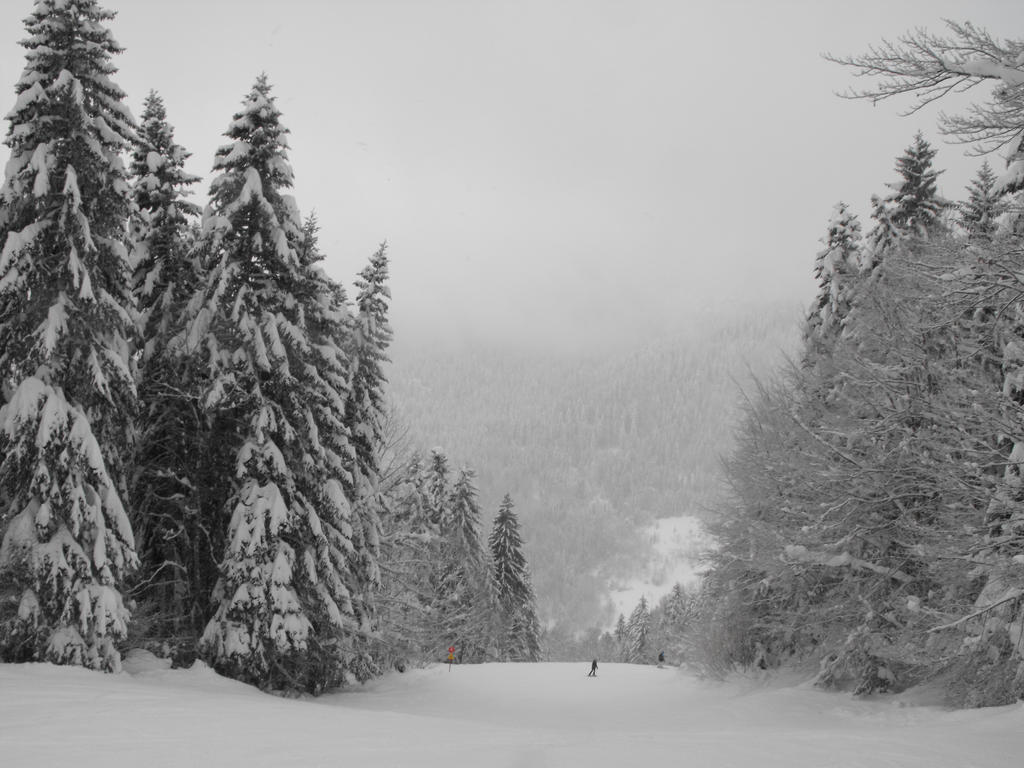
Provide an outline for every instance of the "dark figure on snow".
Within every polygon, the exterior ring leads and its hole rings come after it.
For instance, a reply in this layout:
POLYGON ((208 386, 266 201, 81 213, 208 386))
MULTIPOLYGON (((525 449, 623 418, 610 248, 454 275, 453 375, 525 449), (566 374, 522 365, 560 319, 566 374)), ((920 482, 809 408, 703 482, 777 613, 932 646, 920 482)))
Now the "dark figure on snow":
POLYGON ((596 658, 592 662, 591 669, 587 676, 596 676, 598 665, 596 658))
POLYGON ((659 664, 660 664, 664 663, 665 659, 665 655, 663 650, 659 653, 658 660, 659 664))

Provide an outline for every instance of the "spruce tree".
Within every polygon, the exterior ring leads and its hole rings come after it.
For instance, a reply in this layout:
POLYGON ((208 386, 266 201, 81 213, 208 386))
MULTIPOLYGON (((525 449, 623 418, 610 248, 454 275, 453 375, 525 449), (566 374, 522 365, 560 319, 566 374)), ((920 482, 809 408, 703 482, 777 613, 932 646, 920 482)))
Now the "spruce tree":
POLYGON ((198 178, 184 171, 184 161, 191 155, 175 142, 162 99, 152 91, 145 100, 138 142, 132 154, 131 169, 136 209, 132 224, 133 289, 139 312, 138 326, 143 340, 139 374, 139 431, 131 492, 133 515, 141 562, 140 606, 147 615, 147 636, 178 646, 183 643, 191 648, 207 617, 204 610, 217 573, 211 553, 222 545, 217 526, 211 527, 198 502, 211 494, 200 492, 203 465, 209 462, 210 445, 214 443, 199 406, 203 377, 188 360, 168 347, 170 339, 182 329, 184 305, 197 288, 199 276, 191 252, 191 233, 200 210, 184 196, 198 178))
POLYGON ((647 654, 647 641, 650 630, 650 613, 645 596, 641 596, 640 600, 631 614, 626 626, 627 650, 627 661, 631 663, 640 663, 644 661, 647 654))
POLYGON ((0 580, 6 593, 0 609, 0 652, 5 660, 45 660, 108 670, 120 668, 117 641, 125 635, 129 615, 120 592, 124 576, 137 564, 133 535, 123 503, 125 451, 129 443, 129 418, 136 405, 131 342, 133 333, 126 244, 130 198, 121 156, 135 139, 135 124, 114 81, 112 57, 121 51, 105 24, 115 16, 92 0, 38 0, 26 24, 26 67, 16 87, 17 97, 5 142, 11 151, 0 198, 0 367, 11 384, 10 396, 0 412, 0 485, 11 506, 3 514, 4 535, 0 551, 0 580))
POLYGON ((439 550, 440 530, 432 523, 427 488, 428 474, 422 458, 418 453, 414 453, 403 468, 400 479, 388 493, 382 523, 381 559, 383 582, 379 602, 382 608, 380 616, 382 643, 378 655, 393 667, 402 668, 412 659, 435 658, 443 639, 437 636, 437 628, 432 614, 435 601, 435 573, 439 550))
POLYGON ((392 337, 388 316, 388 302, 390 298, 388 262, 385 244, 381 244, 355 282, 357 290, 355 327, 350 355, 353 362, 353 368, 350 392, 346 405, 345 416, 355 455, 355 478, 358 486, 357 495, 361 497, 372 493, 379 479, 380 465, 379 448, 382 444, 386 410, 385 386, 387 381, 383 368, 388 361, 387 353, 392 337))
POLYGON ((869 235, 869 251, 866 266, 869 271, 874 271, 883 260, 885 252, 898 242, 908 237, 926 238, 942 228, 942 212, 949 204, 939 196, 937 189, 937 177, 941 172, 933 169, 933 161, 937 151, 917 132, 912 143, 896 161, 896 170, 900 177, 900 181, 888 185, 893 192, 883 198, 873 196, 872 201, 872 217, 877 222, 869 235))
POLYGON ((439 606, 446 625, 444 634, 451 638, 451 644, 457 647, 460 662, 482 662, 493 644, 495 631, 494 626, 497 611, 479 532, 480 524, 480 512, 473 472, 470 468, 461 468, 453 485, 450 497, 450 516, 443 536, 441 552, 442 572, 439 606))
POLYGON ((1004 193, 996 191, 996 176, 986 160, 980 168, 977 175, 967 188, 969 198, 959 207, 959 220, 971 241, 990 242, 998 226, 997 220, 1007 207, 1004 193))
POLYGON ((159 355, 169 336, 176 331, 182 305, 192 294, 196 286, 196 272, 189 254, 191 229, 200 212, 199 207, 186 199, 189 187, 200 179, 184 170, 184 163, 192 155, 175 142, 173 128, 168 122, 164 103, 158 94, 151 91, 145 99, 138 139, 132 154, 130 169, 133 182, 133 196, 137 210, 132 222, 133 240, 134 287, 139 311, 142 336, 145 341, 144 360, 159 355))
POLYGON ((504 621, 505 633, 502 654, 506 659, 514 661, 536 661, 540 659, 539 624, 536 614, 535 602, 517 519, 510 496, 506 494, 501 504, 488 541, 492 561, 494 590, 504 621))
POLYGON ((431 451, 430 465, 426 471, 426 482, 425 487, 430 519, 433 524, 444 530, 450 525, 451 515, 450 503, 451 499, 450 478, 450 469, 447 455, 441 450, 436 448, 431 451))
POLYGON ((231 493, 221 513, 229 521, 219 581, 214 591, 216 610, 200 641, 204 655, 216 669, 266 688, 294 688, 313 691, 342 682, 350 673, 362 677, 373 672, 360 648, 373 623, 369 595, 375 573, 368 528, 354 513, 345 490, 351 487, 350 450, 344 421, 349 363, 340 343, 345 323, 321 277, 308 262, 308 243, 294 200, 283 191, 292 185, 286 137, 267 77, 259 77, 226 131, 232 142, 218 150, 199 250, 206 272, 205 283, 190 303, 191 319, 178 343, 205 361, 211 381, 204 404, 211 413, 230 417, 237 426, 231 493))
POLYGON ((626 620, 624 614, 620 613, 616 622, 613 634, 615 641, 618 659, 624 661, 627 659, 627 641, 628 637, 627 633, 626 620))
POLYGON ((851 213, 845 203, 840 202, 834 208, 823 243, 826 247, 816 255, 814 271, 819 286, 817 295, 808 314, 805 332, 805 342, 808 356, 828 351, 840 334, 853 302, 853 292, 859 265, 861 234, 860 224, 855 214, 851 213))

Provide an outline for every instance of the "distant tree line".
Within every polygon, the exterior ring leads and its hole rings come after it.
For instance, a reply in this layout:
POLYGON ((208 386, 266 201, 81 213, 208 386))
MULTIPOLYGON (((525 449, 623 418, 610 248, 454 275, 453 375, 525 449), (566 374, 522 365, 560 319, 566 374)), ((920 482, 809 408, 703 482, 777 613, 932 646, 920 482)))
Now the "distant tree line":
POLYGON ((437 441, 453 459, 470 459, 478 473, 485 509, 497 510, 501 499, 494 489, 513 489, 521 521, 532 532, 527 545, 545 640, 544 653, 551 659, 574 658, 572 635, 610 626, 616 617, 608 596, 611 584, 636 577, 649 560, 647 529, 656 518, 705 514, 721 489, 721 457, 729 452, 738 404, 737 386, 755 371, 768 372, 783 350, 796 349, 793 327, 801 315, 799 306, 762 306, 729 316, 713 316, 665 339, 646 339, 635 349, 614 351, 598 359, 581 354, 501 349, 463 349, 443 353, 399 347, 393 353, 391 396, 413 442, 437 441))
POLYGON ((801 357, 759 386, 749 399, 727 471, 731 494, 714 516, 713 531, 718 541, 684 641, 691 659, 713 673, 748 664, 766 668, 816 662, 819 684, 863 693, 900 690, 925 681, 940 685, 952 704, 974 706, 1008 703, 1024 696, 1024 240, 1022 152, 1024 148, 1024 41, 999 42, 971 25, 951 25, 948 39, 919 32, 841 62, 882 79, 880 87, 860 94, 874 99, 914 92, 925 101, 982 82, 994 82, 991 98, 942 125, 953 137, 1009 148, 1007 171, 997 175, 985 162, 960 203, 939 196, 934 149, 919 134, 896 163, 897 179, 886 194, 872 199, 871 224, 867 231, 843 203, 836 206, 814 264, 819 290, 806 318, 801 357))
POLYGON ((105 24, 114 16, 92 0, 38 0, 26 21, 26 61, 5 141, 11 152, 0 196, 0 660, 53 662, 116 671, 125 645, 147 647, 185 663, 199 656, 222 673, 267 689, 317 691, 377 675, 388 663, 439 659, 438 649, 457 644, 462 660, 536 659, 538 631, 532 588, 511 499, 502 506, 486 549, 480 540, 476 492, 468 469, 451 482, 438 454, 429 467, 383 468, 388 438, 384 367, 390 342, 387 252, 382 244, 355 282, 355 299, 322 270, 316 218, 302 219, 293 197, 285 129, 266 75, 259 76, 225 131, 230 142, 217 150, 205 211, 186 199, 197 178, 183 170, 189 153, 176 142, 160 96, 150 93, 137 126, 112 78, 118 47, 105 24))

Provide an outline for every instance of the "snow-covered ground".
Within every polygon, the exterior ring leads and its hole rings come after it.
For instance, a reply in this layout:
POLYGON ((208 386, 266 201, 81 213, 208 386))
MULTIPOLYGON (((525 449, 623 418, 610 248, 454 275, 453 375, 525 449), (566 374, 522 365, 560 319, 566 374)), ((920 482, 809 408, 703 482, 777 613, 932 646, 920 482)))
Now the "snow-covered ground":
POLYGON ((800 685, 741 680, 725 684, 702 682, 678 670, 602 663, 597 679, 586 678, 587 664, 515 664, 432 668, 388 676, 361 688, 313 700, 280 699, 222 678, 201 665, 189 670, 169 670, 147 655, 137 655, 126 664, 127 674, 109 675, 50 665, 0 665, 0 764, 6 768, 61 766, 88 768, 191 766, 234 768, 304 766, 480 768, 608 767, 654 766, 779 768, 1016 768, 1024 756, 1024 704, 984 710, 954 712, 897 699, 858 700, 800 685))
POLYGON ((610 599, 614 608, 613 618, 621 614, 628 618, 642 596, 646 598, 650 607, 654 607, 662 597, 669 593, 676 582, 691 588, 698 581, 699 556, 712 546, 712 539, 704 530, 699 520, 691 515, 657 519, 644 533, 651 543, 649 560, 632 580, 614 585, 610 593, 610 599))

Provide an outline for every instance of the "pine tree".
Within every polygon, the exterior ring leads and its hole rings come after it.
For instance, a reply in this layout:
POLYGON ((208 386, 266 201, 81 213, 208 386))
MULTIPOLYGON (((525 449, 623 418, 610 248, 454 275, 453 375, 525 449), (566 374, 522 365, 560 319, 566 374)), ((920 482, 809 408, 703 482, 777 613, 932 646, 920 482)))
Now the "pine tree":
POLYGON ((616 622, 613 634, 615 642, 617 654, 617 658, 621 661, 627 661, 628 645, 628 638, 625 614, 620 613, 616 622))
POLYGON ((388 262, 384 243, 373 255, 355 283, 358 290, 356 328, 352 344, 353 373, 350 394, 346 404, 346 424, 350 431, 356 460, 355 473, 359 487, 358 496, 370 493, 377 483, 380 467, 378 446, 382 445, 386 408, 384 364, 388 363, 387 350, 393 336, 388 319, 388 302, 390 298, 388 262))
POLYGON ((650 613, 645 596, 641 596, 640 600, 631 614, 626 626, 627 650, 627 661, 631 663, 642 663, 647 655, 647 641, 650 630, 650 613))
POLYGON ((496 598, 503 616, 506 633, 502 656, 513 661, 537 661, 540 657, 539 637, 540 633, 539 622, 536 615, 535 602, 517 519, 510 496, 506 494, 501 504, 488 541, 493 567, 493 581, 496 598))
POLYGON ((315 690, 342 682, 349 672, 363 677, 373 671, 359 647, 371 628, 370 583, 374 577, 373 541, 367 536, 367 525, 354 514, 345 490, 352 485, 347 431, 343 422, 349 364, 338 338, 346 324, 319 274, 310 268, 307 237, 293 199, 282 192, 293 184, 285 134, 266 76, 260 76, 226 132, 232 143, 219 149, 199 250, 207 273, 205 284, 190 303, 191 318, 188 330, 178 341, 186 349, 205 358, 211 380, 204 406, 213 413, 228 416, 238 427, 231 494, 222 512, 229 522, 219 580, 214 592, 216 610, 202 637, 201 648, 215 669, 264 687, 315 690))
POLYGON ((144 104, 139 140, 132 154, 133 195, 136 206, 132 229, 132 259, 134 266, 134 292, 139 312, 139 328, 144 344, 140 358, 139 384, 140 418, 131 494, 142 569, 140 605, 148 615, 148 636, 192 646, 206 619, 203 610, 217 574, 211 552, 223 545, 216 527, 212 529, 199 506, 201 478, 212 440, 199 406, 203 378, 188 361, 168 348, 169 340, 182 329, 184 305, 197 288, 199 274, 190 252, 191 232, 200 208, 183 197, 198 178, 183 171, 188 154, 175 140, 162 99, 151 91, 144 104))
POLYGON ((496 603, 485 561, 485 555, 479 534, 480 512, 473 472, 470 468, 461 468, 451 490, 449 521, 443 536, 441 555, 443 574, 441 581, 441 613, 446 623, 446 635, 457 648, 460 662, 479 662, 485 660, 494 640, 495 631, 496 603))
POLYGON ((181 308, 195 289, 196 271, 190 259, 190 234, 193 223, 200 213, 199 207, 185 198, 188 187, 199 181, 199 177, 184 172, 184 163, 192 155, 175 142, 173 127, 168 123, 164 103, 157 93, 151 91, 145 100, 138 142, 133 151, 130 169, 133 180, 133 195, 137 209, 133 222, 133 260, 135 268, 134 285, 140 317, 142 336, 145 341, 144 360, 153 357, 177 329, 181 308))
MULTIPOLYGON (((387 502, 379 483, 379 458, 383 448, 385 419, 383 413, 366 414, 366 418, 374 417, 374 429, 369 429, 360 421, 351 422, 352 429, 363 435, 371 435, 361 443, 368 455, 373 457, 373 474, 370 478, 360 469, 359 454, 346 415, 357 363, 352 358, 359 321, 351 315, 343 286, 329 277, 322 269, 316 218, 311 215, 304 224, 300 259, 305 275, 303 311, 311 342, 308 348, 311 361, 306 370, 312 380, 306 384, 314 390, 308 404, 315 412, 315 418, 306 421, 317 424, 314 440, 319 440, 326 477, 338 480, 346 498, 351 500, 349 517, 351 549, 346 555, 335 553, 338 572, 347 573, 347 588, 360 590, 357 605, 360 629, 347 640, 348 668, 357 679, 366 680, 380 671, 368 652, 376 615, 368 590, 378 590, 381 585, 379 563, 382 525, 381 518, 387 502)), ((317 498, 329 485, 322 470, 307 475, 308 497, 317 498)), ((317 508, 330 507, 330 499, 323 499, 317 508)))
POLYGON ((616 641, 620 643, 624 643, 626 636, 626 620, 624 614, 620 613, 616 622, 613 634, 616 641))
POLYGON ((817 254, 814 271, 819 286, 818 293, 809 311, 805 332, 805 340, 808 355, 825 352, 830 349, 841 332, 847 316, 853 303, 853 291, 858 270, 861 240, 861 227, 856 215, 851 213, 845 203, 840 202, 834 208, 823 243, 826 247, 817 254))
POLYGON ((104 24, 115 16, 92 1, 38 0, 26 23, 26 67, 18 83, 6 143, 12 151, 0 197, 0 368, 13 384, 8 401, 0 411, 0 485, 11 502, 0 552, 0 580, 6 593, 0 616, 0 652, 6 660, 47 660, 109 670, 120 668, 116 642, 125 635, 129 615, 120 592, 123 578, 137 563, 132 530, 122 501, 130 416, 136 405, 131 349, 132 326, 126 243, 130 196, 120 155, 134 142, 135 127, 121 91, 110 78, 116 70, 110 59, 121 50, 104 24))
POLYGON ((942 228, 942 213, 949 204, 937 194, 937 177, 941 172, 933 169, 933 161, 937 152, 918 132, 914 138, 914 143, 896 160, 896 169, 902 180, 889 186, 893 191, 883 198, 872 197, 872 217, 877 222, 869 235, 869 248, 866 266, 872 273, 882 261, 886 251, 899 241, 907 237, 927 238, 942 228))
POLYGON ((426 471, 426 481, 425 486, 427 503, 431 522, 443 531, 451 524, 451 513, 450 504, 451 498, 449 462, 447 456, 441 449, 436 448, 431 451, 430 464, 426 471))
POLYGON ((410 660, 435 659, 441 639, 437 637, 437 628, 432 613, 435 601, 434 577, 440 543, 440 529, 432 523, 427 488, 427 471, 421 456, 414 452, 401 472, 401 478, 388 493, 382 524, 381 568, 384 577, 379 601, 382 606, 380 618, 382 642, 378 655, 390 665, 403 670, 410 660))
POLYGON ((460 559, 468 563, 477 564, 482 563, 484 558, 483 548, 479 534, 481 516, 475 483, 475 472, 466 466, 458 472, 451 494, 451 527, 453 534, 449 537, 459 554, 460 559))
POLYGON ((971 241, 989 242, 998 228, 997 220, 1007 207, 1004 194, 995 190, 996 176, 986 160, 968 187, 968 199, 959 207, 960 221, 971 241))

